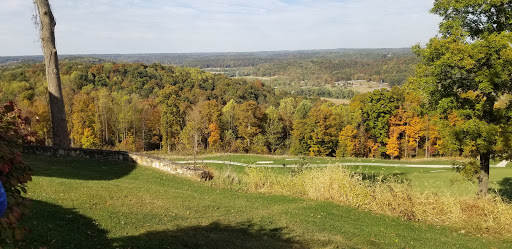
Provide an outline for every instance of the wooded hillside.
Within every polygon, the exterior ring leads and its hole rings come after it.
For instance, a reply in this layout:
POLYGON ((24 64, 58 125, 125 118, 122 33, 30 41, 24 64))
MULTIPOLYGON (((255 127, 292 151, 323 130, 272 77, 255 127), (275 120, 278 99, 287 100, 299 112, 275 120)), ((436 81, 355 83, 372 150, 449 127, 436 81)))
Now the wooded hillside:
MULTIPOLYGON (((324 86, 333 84, 334 82, 352 80, 365 80, 377 82, 383 81, 395 85, 402 85, 414 73, 414 65, 418 62, 417 57, 407 48, 402 49, 342 49, 320 50, 289 51, 222 53, 156 54, 127 54, 81 55, 77 56, 71 55, 64 55, 60 57, 64 60, 99 63, 112 62, 142 63, 146 64, 159 63, 165 65, 194 67, 213 72, 220 72, 232 77, 239 76, 271 77, 276 75, 281 78, 278 82, 278 86, 324 86)), ((21 57, 0 57, 0 64, 28 61, 43 61, 41 56, 23 56, 21 57)))

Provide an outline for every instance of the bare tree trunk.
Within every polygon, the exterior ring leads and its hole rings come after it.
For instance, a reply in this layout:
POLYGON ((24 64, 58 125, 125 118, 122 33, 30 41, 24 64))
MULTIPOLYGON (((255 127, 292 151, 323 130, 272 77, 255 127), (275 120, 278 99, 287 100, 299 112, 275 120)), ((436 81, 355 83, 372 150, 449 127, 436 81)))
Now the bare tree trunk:
POLYGON ((108 124, 107 117, 106 113, 103 113, 103 122, 105 126, 104 138, 105 144, 108 144, 108 124))
POLYGON ((417 159, 419 152, 419 137, 417 137, 416 140, 416 145, 415 156, 417 159))
MULTIPOLYGON (((101 141, 103 133, 103 130, 101 125, 102 119, 102 115, 100 111, 100 107, 97 103, 95 106, 96 110, 96 118, 95 123, 96 121, 95 128, 96 134, 100 140, 100 146, 105 143, 102 141, 101 141)), ((98 99, 95 99, 95 102, 99 103, 98 99)))
MULTIPOLYGON (((250 146, 250 139, 248 136, 247 141, 247 150, 249 150, 250 146)), ((248 132, 250 132, 251 126, 249 122, 248 125, 248 132)))
POLYGON ((429 158, 429 146, 430 142, 429 137, 429 117, 427 114, 427 121, 426 136, 425 153, 425 158, 429 158))
POLYGON ((69 135, 68 130, 64 103, 62 93, 57 50, 55 44, 55 38, 54 31, 56 23, 50 7, 49 0, 34 0, 38 10, 40 25, 40 35, 46 68, 46 74, 48 85, 50 109, 51 113, 53 136, 53 145, 66 148, 70 147, 69 135))
POLYGON ((194 162, 194 168, 198 167, 197 166, 196 163, 197 152, 198 148, 198 136, 197 132, 195 132, 194 137, 194 160, 193 158, 194 162))
POLYGON ((480 156, 480 174, 478 178, 479 186, 478 195, 481 196, 486 196, 488 191, 490 166, 490 153, 482 153, 480 156))
MULTIPOLYGON (((405 158, 407 161, 408 155, 408 135, 406 130, 405 135, 406 135, 405 142, 405 158)), ((407 126, 408 128, 408 123, 407 126)))
POLYGON ((135 144, 136 136, 136 108, 134 103, 133 105, 133 111, 132 115, 133 123, 133 127, 134 131, 133 132, 134 142, 135 144))
POLYGON ((142 139, 143 151, 145 151, 145 115, 142 115, 142 139))

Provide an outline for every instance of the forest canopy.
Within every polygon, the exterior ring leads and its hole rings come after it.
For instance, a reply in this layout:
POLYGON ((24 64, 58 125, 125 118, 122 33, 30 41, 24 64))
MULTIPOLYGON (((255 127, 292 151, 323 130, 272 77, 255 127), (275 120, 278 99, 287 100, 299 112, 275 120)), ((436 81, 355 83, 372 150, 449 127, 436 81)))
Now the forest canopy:
MULTIPOLYGON (((376 90, 353 97, 349 105, 338 105, 316 98, 309 98, 290 94, 270 86, 259 80, 250 80, 206 72, 196 68, 185 68, 155 64, 147 65, 139 63, 96 63, 72 61, 65 61, 60 64, 71 142, 74 147, 93 148, 113 148, 134 151, 162 149, 169 152, 175 151, 196 152, 216 151, 284 154, 288 153, 320 156, 401 158, 426 157, 433 155, 463 155, 467 149, 445 130, 460 123, 461 117, 454 115, 448 120, 423 114, 421 106, 422 97, 399 87, 376 90)), ((32 126, 40 144, 51 144, 51 127, 44 76, 44 65, 36 63, 5 66, 0 68, 0 101, 14 100, 23 111, 33 120, 32 126)))

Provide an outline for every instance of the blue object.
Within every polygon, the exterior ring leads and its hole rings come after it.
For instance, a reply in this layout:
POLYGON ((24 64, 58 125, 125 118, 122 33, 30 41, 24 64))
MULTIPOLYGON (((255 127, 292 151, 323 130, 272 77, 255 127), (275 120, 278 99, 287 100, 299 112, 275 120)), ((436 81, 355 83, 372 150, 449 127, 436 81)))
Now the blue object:
POLYGON ((3 186, 0 181, 0 217, 3 216, 3 215, 7 208, 7 198, 6 193, 3 186))

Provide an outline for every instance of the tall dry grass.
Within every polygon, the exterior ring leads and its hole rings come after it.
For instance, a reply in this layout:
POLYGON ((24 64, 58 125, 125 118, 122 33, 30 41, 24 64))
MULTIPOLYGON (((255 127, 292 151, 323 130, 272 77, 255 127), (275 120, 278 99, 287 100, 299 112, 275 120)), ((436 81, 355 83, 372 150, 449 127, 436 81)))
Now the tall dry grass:
POLYGON ((377 213, 401 217, 406 220, 426 222, 431 224, 448 226, 458 229, 459 232, 480 235, 488 235, 496 237, 507 238, 512 237, 512 204, 496 195, 490 195, 486 198, 453 196, 448 194, 420 193, 413 191, 410 183, 404 182, 397 178, 386 178, 382 176, 371 179, 363 179, 364 175, 352 173, 341 167, 328 167, 308 170, 292 175, 277 175, 269 169, 261 168, 248 168, 245 176, 236 177, 230 172, 224 175, 227 179, 222 180, 223 174, 218 175, 218 179, 224 186, 254 192, 294 196, 318 200, 327 200, 377 213))

